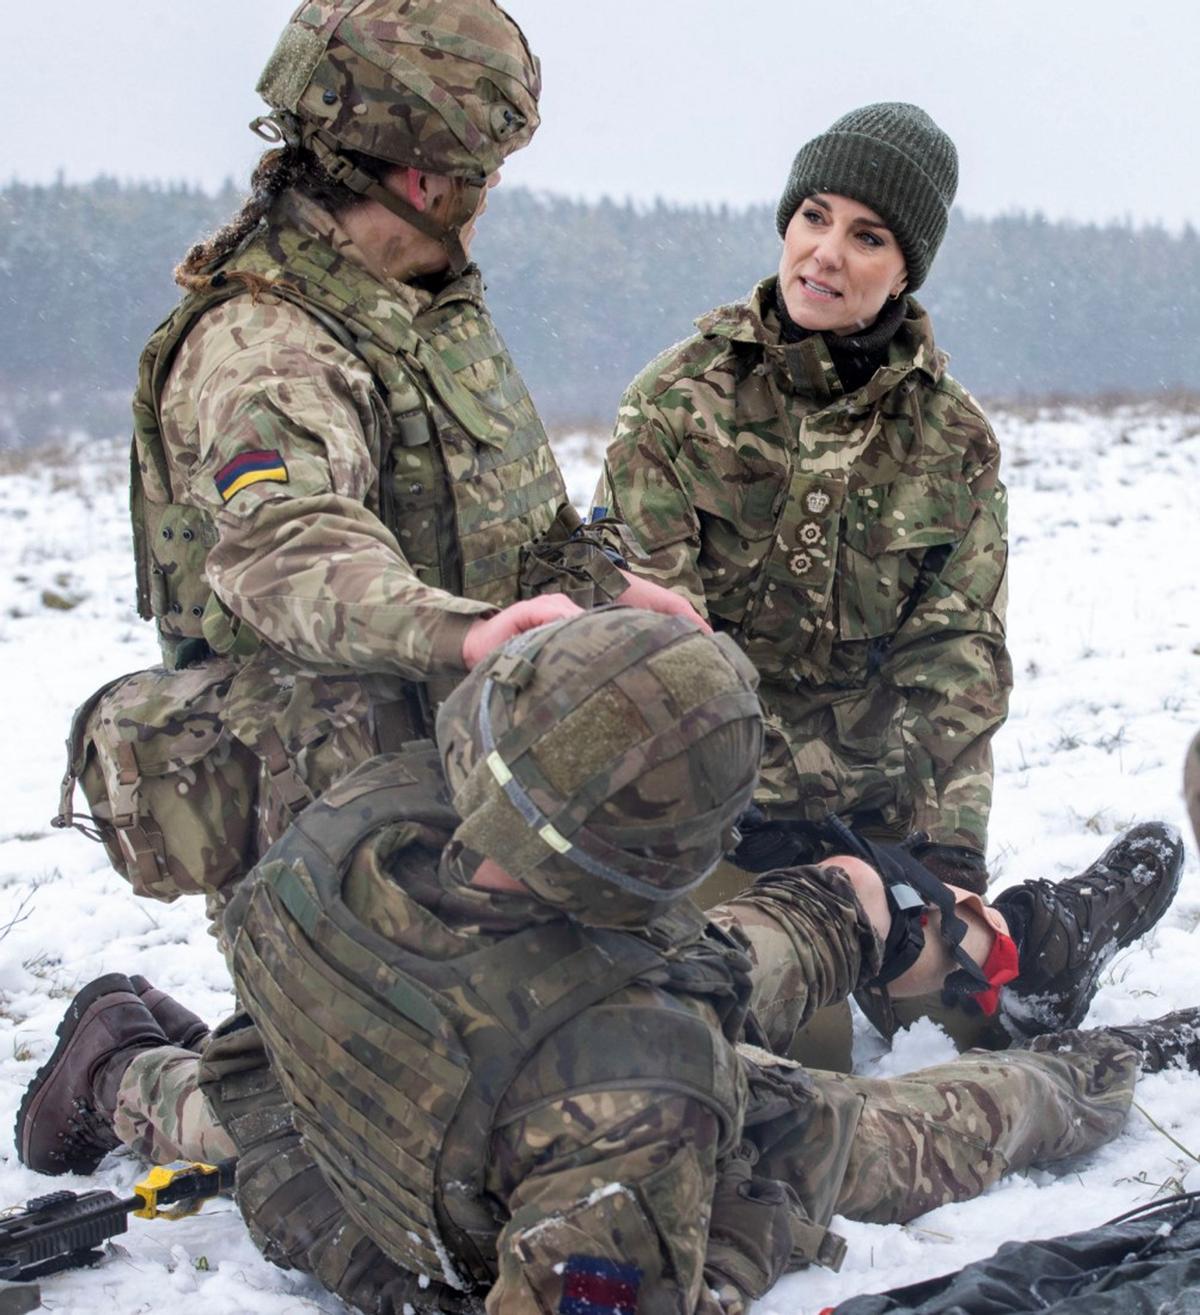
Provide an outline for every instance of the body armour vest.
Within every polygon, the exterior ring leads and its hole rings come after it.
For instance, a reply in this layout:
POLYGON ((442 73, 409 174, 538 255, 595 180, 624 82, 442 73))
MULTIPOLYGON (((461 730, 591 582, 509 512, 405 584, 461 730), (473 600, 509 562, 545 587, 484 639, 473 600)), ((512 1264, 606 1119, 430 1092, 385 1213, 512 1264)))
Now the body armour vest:
MULTIPOLYGON (((590 1089, 647 1087, 683 1093, 715 1110, 726 1145, 740 1135, 746 1085, 732 1045, 746 1011, 748 961, 737 950, 705 935, 705 918, 687 901, 638 933, 588 928, 562 918, 487 937, 459 957, 441 958, 399 945, 380 928, 421 929, 433 915, 406 893, 402 877, 407 850, 414 862, 432 863, 459 820, 447 800, 436 754, 431 746, 365 762, 303 813, 240 889, 226 916, 237 994, 256 1023, 307 1150, 352 1220, 401 1267, 464 1291, 493 1282, 496 1272, 495 1246, 505 1211, 485 1190, 486 1161, 498 1109, 521 1071, 547 1100, 590 1089), (700 996, 712 1007, 720 1030, 691 1010, 604 1002, 633 981, 662 986, 668 994, 700 996), (573 1068, 566 1077, 543 1044, 586 1012, 589 1046, 572 1041, 573 1068), (359 918, 349 904, 372 910, 372 927, 359 918)), ((432 944, 432 936, 408 934, 406 944, 432 944)))
POLYGON ((389 419, 381 453, 380 514, 420 580, 432 586, 501 607, 517 601, 522 549, 549 528, 567 493, 532 399, 484 305, 478 271, 471 270, 447 285, 416 318, 368 272, 346 261, 327 245, 286 225, 262 229, 213 274, 209 289, 188 295, 152 337, 142 355, 134 404, 131 493, 139 615, 157 622, 165 666, 186 666, 208 654, 251 651, 256 644, 219 605, 206 580, 205 559, 217 536, 209 511, 177 502, 160 424, 163 391, 180 344, 205 312, 234 296, 266 290, 301 307, 371 370, 389 419))

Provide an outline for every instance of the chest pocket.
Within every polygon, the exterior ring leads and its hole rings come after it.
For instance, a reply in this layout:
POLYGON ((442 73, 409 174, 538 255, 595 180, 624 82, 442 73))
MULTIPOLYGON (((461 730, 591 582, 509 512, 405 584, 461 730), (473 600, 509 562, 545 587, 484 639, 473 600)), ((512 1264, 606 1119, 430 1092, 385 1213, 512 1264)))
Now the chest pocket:
POLYGON ((834 635, 830 612, 838 561, 839 526, 847 491, 844 476, 821 476, 799 473, 792 475, 773 539, 759 574, 758 585, 741 628, 747 654, 763 674, 779 674, 803 660, 821 666, 828 658, 834 635))
POLYGON ((889 486, 864 488, 850 494, 845 505, 843 539, 840 551, 838 602, 838 635, 845 640, 869 639, 894 634, 918 585, 929 550, 956 543, 966 531, 974 511, 974 499, 966 484, 953 476, 929 475, 902 479, 889 486))

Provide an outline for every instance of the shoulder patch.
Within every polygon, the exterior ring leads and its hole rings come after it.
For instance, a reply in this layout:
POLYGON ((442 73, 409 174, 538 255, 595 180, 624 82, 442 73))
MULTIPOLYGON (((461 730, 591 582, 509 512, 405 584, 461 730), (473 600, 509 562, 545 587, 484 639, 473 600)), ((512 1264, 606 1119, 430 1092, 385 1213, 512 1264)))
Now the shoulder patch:
POLYGON ((599 1257, 574 1254, 567 1259, 563 1273, 562 1294, 558 1310, 560 1315, 635 1315, 642 1272, 635 1266, 599 1257))
POLYGON ((253 484, 266 481, 288 483, 289 478, 286 464, 277 450, 244 452, 235 457, 215 473, 214 482, 221 499, 227 503, 240 491, 253 484))

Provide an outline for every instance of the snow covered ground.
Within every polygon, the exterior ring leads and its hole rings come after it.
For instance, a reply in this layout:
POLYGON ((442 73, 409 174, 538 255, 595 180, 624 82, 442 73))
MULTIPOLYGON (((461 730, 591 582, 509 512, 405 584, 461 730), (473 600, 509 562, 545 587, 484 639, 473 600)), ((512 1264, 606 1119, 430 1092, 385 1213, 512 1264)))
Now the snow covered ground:
MULTIPOLYGON (((1001 883, 1077 872, 1130 821, 1159 817, 1184 827, 1179 778, 1186 743, 1200 724, 1200 414, 1129 408, 1106 414, 1069 410, 997 418, 1006 453, 1014 549, 1010 635, 1017 680, 1011 718, 997 739, 998 780, 990 859, 1001 883)), ((95 1179, 45 1180, 20 1168, 12 1151, 11 1126, 22 1090, 47 1052, 67 1000, 83 983, 107 971, 141 972, 214 1021, 232 1003, 227 974, 196 900, 163 905, 138 900, 106 866, 102 849, 77 834, 51 831, 63 765, 62 745, 72 708, 103 680, 155 661, 153 637, 132 611, 123 446, 82 442, 55 459, 9 457, 0 468, 0 684, 5 693, 0 730, 0 1205, 60 1187, 129 1190, 141 1167, 127 1157, 111 1156, 95 1179)), ((945 1272, 993 1251, 1001 1241, 1085 1228, 1165 1192, 1200 1188, 1200 1076, 1173 1072, 1145 1079, 1123 1136, 1087 1160, 1011 1178, 977 1201, 937 1211, 906 1227, 838 1224, 852 1245, 840 1275, 814 1271, 785 1279, 757 1306, 757 1315, 809 1315, 850 1295, 945 1272)), ((202 1308, 211 1315, 263 1315, 344 1309, 308 1282, 260 1260, 232 1204, 222 1201, 188 1222, 135 1222, 100 1268, 45 1280, 46 1305, 62 1312, 163 1313, 202 1308)), ((1200 1001, 1200 869, 1191 849, 1179 898, 1156 931, 1109 964, 1089 1019, 1096 1024, 1148 1017, 1200 1001)), ((858 1050, 865 1071, 905 1072, 950 1056, 945 1035, 927 1023, 902 1036, 890 1057, 862 1036, 858 1050)), ((583 435, 559 445, 576 503, 588 504, 599 448, 583 435)))

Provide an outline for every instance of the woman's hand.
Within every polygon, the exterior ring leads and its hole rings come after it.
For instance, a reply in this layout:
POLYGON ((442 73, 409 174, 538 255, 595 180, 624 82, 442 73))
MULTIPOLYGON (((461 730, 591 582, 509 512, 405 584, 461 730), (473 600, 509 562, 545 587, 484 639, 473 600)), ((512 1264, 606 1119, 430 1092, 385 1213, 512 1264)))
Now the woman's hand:
POLYGON ((669 615, 678 615, 692 622, 705 633, 712 634, 712 628, 689 601, 681 595, 653 582, 637 577, 623 568, 620 572, 628 582, 628 588, 613 600, 619 605, 634 607, 669 615))
POLYGON ((579 614, 583 610, 563 594, 547 594, 512 604, 491 617, 475 621, 469 628, 463 641, 462 654, 464 665, 470 670, 493 651, 515 636, 533 628, 579 614))

